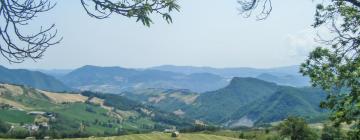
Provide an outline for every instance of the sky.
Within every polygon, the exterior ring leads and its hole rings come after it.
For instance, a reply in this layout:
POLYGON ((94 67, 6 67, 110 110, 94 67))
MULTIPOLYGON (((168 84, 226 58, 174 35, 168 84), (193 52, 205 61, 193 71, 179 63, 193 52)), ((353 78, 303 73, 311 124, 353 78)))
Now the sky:
POLYGON ((249 18, 243 18, 236 9, 240 7, 235 0, 178 0, 182 10, 172 14, 174 23, 168 24, 157 15, 153 15, 154 24, 149 28, 126 17, 113 15, 111 18, 100 20, 89 17, 82 8, 79 0, 57 0, 57 6, 50 12, 42 14, 29 25, 26 29, 36 31, 43 25, 56 24, 59 34, 63 39, 61 43, 48 49, 42 59, 36 61, 31 60, 18 64, 11 64, 4 59, 0 59, 0 64, 10 68, 55 69, 72 69, 86 65, 109 66, 117 66, 135 68, 143 68, 168 64, 185 66, 236 67, 245 67, 264 68, 297 65, 304 61, 309 51, 316 46, 314 42, 314 31, 311 26, 315 9, 315 3, 311 0, 273 0, 273 10, 270 16, 264 21, 256 21, 255 15, 249 18))

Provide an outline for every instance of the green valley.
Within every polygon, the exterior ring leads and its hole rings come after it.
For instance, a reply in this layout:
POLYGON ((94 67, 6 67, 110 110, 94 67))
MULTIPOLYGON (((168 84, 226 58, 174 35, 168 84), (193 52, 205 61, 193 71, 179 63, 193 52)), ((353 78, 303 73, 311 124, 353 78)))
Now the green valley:
POLYGON ((171 128, 176 127, 180 129, 192 126, 192 121, 180 118, 167 113, 158 111, 155 109, 144 106, 138 103, 117 95, 99 95, 95 93, 88 92, 80 94, 72 93, 55 93, 19 86, 4 84, 0 84, 0 120, 11 124, 16 129, 24 128, 29 130, 34 135, 39 137, 49 135, 55 138, 60 137, 104 136, 135 133, 146 132, 157 130, 161 131, 167 128, 171 128))

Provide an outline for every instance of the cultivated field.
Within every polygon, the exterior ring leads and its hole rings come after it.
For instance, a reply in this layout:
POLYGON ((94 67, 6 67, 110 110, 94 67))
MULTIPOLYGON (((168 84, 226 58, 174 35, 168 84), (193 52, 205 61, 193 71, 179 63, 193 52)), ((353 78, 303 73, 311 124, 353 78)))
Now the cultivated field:
POLYGON ((96 140, 240 140, 233 138, 220 136, 203 134, 179 134, 181 135, 177 138, 173 138, 172 139, 171 134, 163 133, 152 133, 150 134, 136 134, 123 136, 113 137, 94 138, 72 139, 75 140, 85 140, 89 139, 96 140))

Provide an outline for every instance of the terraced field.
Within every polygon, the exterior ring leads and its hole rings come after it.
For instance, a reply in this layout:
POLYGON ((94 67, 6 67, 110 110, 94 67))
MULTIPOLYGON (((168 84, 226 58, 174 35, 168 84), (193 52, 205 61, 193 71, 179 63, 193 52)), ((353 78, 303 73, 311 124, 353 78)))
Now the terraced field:
POLYGON ((154 133, 150 134, 138 134, 122 136, 114 137, 93 138, 75 139, 71 139, 74 140, 89 140, 87 139, 96 140, 240 140, 238 139, 227 137, 219 136, 204 134, 179 134, 181 135, 177 138, 173 138, 172 139, 171 134, 163 133, 154 133))

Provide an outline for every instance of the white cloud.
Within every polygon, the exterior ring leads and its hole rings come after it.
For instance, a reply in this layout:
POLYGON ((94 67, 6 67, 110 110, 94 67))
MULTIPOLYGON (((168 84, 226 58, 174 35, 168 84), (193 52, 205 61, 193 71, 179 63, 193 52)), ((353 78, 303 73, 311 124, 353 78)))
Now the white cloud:
POLYGON ((307 56, 308 56, 309 52, 311 52, 315 47, 319 45, 316 41, 315 38, 317 37, 316 35, 316 31, 315 31, 312 29, 307 29, 300 31, 290 35, 286 36, 285 41, 286 39, 286 45, 289 46, 289 55, 292 56, 303 58, 307 56))

